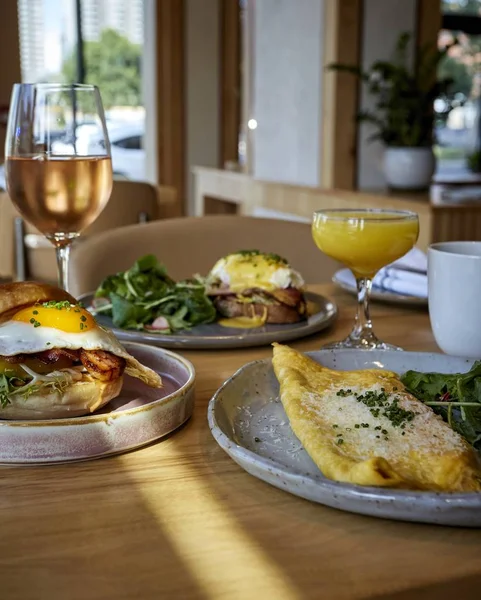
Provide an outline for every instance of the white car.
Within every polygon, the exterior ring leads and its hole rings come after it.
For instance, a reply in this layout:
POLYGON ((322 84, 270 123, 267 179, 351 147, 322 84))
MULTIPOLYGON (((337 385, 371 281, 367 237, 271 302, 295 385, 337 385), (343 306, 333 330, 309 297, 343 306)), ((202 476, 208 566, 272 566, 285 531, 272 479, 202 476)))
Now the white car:
MULTIPOLYGON (((142 146, 144 134, 144 123, 139 121, 134 123, 124 122, 106 122, 111 146, 112 162, 114 175, 136 180, 141 180, 145 178, 145 152, 142 146)), ((76 145, 78 152, 82 155, 100 153, 100 148, 105 147, 97 125, 82 124, 77 127, 76 145)), ((67 139, 55 141, 52 145, 52 150, 57 154, 72 155, 74 151, 72 142, 67 139)))
MULTIPOLYGON (((132 123, 118 124, 108 127, 112 158, 112 164, 114 175, 121 176, 129 179, 138 180, 145 179, 145 150, 143 149, 144 125, 142 121, 137 123, 132 123)), ((89 144, 89 152, 94 153, 96 146, 103 147, 103 140, 92 139, 89 144)))

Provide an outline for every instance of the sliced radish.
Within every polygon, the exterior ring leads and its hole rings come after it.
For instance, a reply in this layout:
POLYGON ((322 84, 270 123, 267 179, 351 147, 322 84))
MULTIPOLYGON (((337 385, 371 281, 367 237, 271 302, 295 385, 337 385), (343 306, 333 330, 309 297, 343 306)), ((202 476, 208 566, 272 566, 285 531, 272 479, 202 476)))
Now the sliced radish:
POLYGON ((161 316, 155 319, 150 325, 145 325, 145 329, 151 331, 159 331, 167 330, 171 329, 169 323, 165 317, 161 316))
POLYGON ((110 300, 107 298, 101 297, 97 297, 92 299, 92 307, 95 309, 99 309, 110 304, 110 300))

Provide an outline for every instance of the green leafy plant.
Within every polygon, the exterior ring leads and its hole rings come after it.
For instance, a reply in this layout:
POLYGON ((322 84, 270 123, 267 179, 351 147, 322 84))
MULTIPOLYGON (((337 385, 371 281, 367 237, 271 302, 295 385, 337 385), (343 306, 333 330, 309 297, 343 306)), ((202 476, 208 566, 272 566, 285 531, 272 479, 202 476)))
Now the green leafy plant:
POLYGON ((470 170, 475 173, 481 173, 481 150, 477 150, 472 153, 468 156, 467 157, 467 165, 470 170))
POLYGON ((329 69, 354 75, 366 86, 370 95, 376 97, 375 111, 361 111, 357 117, 359 121, 371 123, 376 129, 370 140, 382 140, 387 147, 431 147, 434 141, 434 101, 439 98, 445 99, 446 113, 450 110, 450 92, 454 80, 450 77, 437 79, 438 65, 456 41, 442 49, 432 45, 427 45, 420 50, 411 68, 408 51, 413 36, 406 31, 400 35, 391 61, 375 61, 366 72, 359 67, 340 64, 327 65, 329 69))

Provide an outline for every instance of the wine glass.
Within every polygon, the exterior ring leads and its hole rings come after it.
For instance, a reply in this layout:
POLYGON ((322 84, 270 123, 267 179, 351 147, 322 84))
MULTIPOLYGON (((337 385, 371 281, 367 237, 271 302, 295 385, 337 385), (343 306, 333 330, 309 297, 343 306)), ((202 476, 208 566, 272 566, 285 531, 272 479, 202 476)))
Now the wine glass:
POLYGON ((419 229, 418 216, 415 212, 378 209, 353 210, 349 209, 316 210, 313 217, 312 230, 313 238, 319 249, 327 255, 345 264, 353 273, 356 279, 358 304, 354 327, 346 339, 324 346, 325 348, 344 349, 348 348, 359 349, 402 349, 379 340, 373 331, 369 310, 369 303, 372 280, 377 272, 383 267, 398 259, 412 249, 418 239, 419 229))
POLYGON ((57 258, 60 287, 67 290, 69 254, 72 241, 98 217, 108 201, 112 187, 112 171, 110 147, 100 93, 96 86, 75 84, 14 84, 12 94, 7 129, 5 156, 5 168, 7 188, 10 198, 25 220, 37 228, 55 246, 57 258))

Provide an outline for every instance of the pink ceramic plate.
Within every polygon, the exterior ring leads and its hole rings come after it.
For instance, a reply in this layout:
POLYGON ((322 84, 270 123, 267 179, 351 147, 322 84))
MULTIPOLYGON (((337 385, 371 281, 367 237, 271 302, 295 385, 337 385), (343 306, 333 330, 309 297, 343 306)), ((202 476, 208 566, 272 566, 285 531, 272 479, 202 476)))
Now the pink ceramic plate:
POLYGON ((121 394, 101 410, 91 415, 66 419, 35 421, 14 421, 0 420, 0 464, 43 464, 87 460, 135 449, 162 437, 178 428, 191 416, 193 409, 195 372, 191 363, 173 352, 136 343, 124 343, 125 348, 142 363, 158 372, 162 377, 164 385, 160 390, 150 388, 138 380, 125 376, 121 394))

